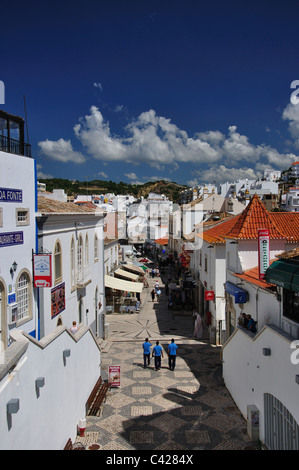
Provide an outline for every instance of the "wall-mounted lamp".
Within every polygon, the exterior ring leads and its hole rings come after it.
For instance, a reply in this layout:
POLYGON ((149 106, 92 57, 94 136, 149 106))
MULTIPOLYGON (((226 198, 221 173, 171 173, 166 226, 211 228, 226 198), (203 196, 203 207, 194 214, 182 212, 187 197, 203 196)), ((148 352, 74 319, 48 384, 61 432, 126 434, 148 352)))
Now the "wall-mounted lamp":
POLYGON ((70 357, 71 353, 71 350, 69 349, 65 349, 63 352, 63 356, 64 358, 69 357, 70 357))
POLYGON ((11 399, 7 404, 7 413, 10 414, 14 414, 18 412, 20 406, 19 399, 15 398, 16 399, 11 399))
POLYGON ((14 272, 16 272, 18 264, 14 261, 10 269, 11 276, 12 275, 13 275, 14 272))
POLYGON ((263 355, 266 356, 270 356, 271 354, 271 349, 269 348, 263 348, 263 355))
POLYGON ((44 387, 45 383, 45 377, 38 377, 35 382, 37 388, 41 388, 44 387))

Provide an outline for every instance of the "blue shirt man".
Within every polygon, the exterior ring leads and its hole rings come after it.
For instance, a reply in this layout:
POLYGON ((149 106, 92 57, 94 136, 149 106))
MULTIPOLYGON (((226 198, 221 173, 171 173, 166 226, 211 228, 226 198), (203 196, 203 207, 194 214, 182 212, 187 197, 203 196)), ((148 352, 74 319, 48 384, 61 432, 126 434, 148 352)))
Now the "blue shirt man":
POLYGON ((176 362, 176 358, 178 347, 175 343, 173 338, 168 346, 168 356, 169 360, 168 361, 170 370, 174 370, 176 362))
POLYGON ((156 341, 156 346, 154 346, 152 354, 153 357, 154 355, 155 361, 155 369, 156 371, 160 370, 161 366, 161 357, 163 357, 163 350, 161 346, 159 345, 159 341, 156 341))
POLYGON ((145 366, 150 364, 150 348, 152 345, 148 340, 148 338, 146 338, 145 341, 142 346, 143 346, 144 360, 144 368, 146 368, 147 367, 145 366))

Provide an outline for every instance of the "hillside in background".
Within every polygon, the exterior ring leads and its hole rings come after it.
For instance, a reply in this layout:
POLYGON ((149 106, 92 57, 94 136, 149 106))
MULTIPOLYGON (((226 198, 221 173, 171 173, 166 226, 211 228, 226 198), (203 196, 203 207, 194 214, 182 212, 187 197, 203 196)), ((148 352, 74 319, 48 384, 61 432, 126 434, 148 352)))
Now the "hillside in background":
POLYGON ((39 182, 46 184, 46 190, 51 192, 55 189, 64 189, 66 194, 69 196, 76 196, 80 194, 90 195, 93 194, 98 194, 113 193, 117 195, 123 195, 125 194, 132 195, 138 198, 142 196, 146 198, 152 192, 165 195, 174 202, 178 202, 178 198, 181 191, 187 188, 187 186, 181 185, 174 182, 169 182, 164 180, 153 182, 148 182, 142 185, 130 184, 122 182, 117 183, 112 181, 96 180, 85 182, 81 182, 76 180, 72 181, 66 179, 55 178, 51 179, 39 179, 39 182))

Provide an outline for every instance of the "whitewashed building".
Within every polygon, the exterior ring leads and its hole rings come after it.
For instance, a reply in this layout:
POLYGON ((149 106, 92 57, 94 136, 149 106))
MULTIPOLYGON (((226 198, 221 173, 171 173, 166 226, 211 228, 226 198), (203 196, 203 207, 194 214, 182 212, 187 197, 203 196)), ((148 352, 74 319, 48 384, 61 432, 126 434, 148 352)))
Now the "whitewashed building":
POLYGON ((20 328, 36 338, 38 334, 38 325, 36 297, 33 287, 32 258, 32 253, 35 249, 35 221, 36 199, 35 161, 30 156, 31 147, 24 143, 24 122, 22 118, 0 111, 0 250, 0 351, 8 346, 10 332, 14 329, 20 328))
POLYGON ((37 217, 38 233, 38 253, 52 253, 52 288, 39 288, 40 329, 42 336, 47 335, 57 326, 62 324, 70 328, 74 320, 78 326, 89 326, 96 336, 103 337, 104 331, 105 292, 104 287, 104 250, 103 221, 105 213, 85 207, 78 206, 73 203, 64 203, 39 196, 37 217))
POLYGON ((225 384, 248 424, 248 432, 254 440, 258 439, 270 450, 299 450, 298 373, 298 356, 296 349, 299 337, 298 296, 299 284, 296 275, 299 269, 298 261, 287 264, 285 260, 277 261, 285 253, 285 258, 290 257, 291 251, 299 247, 299 213, 268 213, 258 199, 254 198, 243 218, 241 216, 226 238, 227 277, 225 286, 227 307, 226 316, 228 339, 223 345, 223 375, 225 384), (258 263, 258 247, 257 232, 258 228, 267 228, 269 232, 269 258, 274 260, 266 270, 265 277, 261 280, 261 267, 258 263), (253 333, 238 325, 238 318, 242 312, 250 315, 257 323, 257 332, 253 333))

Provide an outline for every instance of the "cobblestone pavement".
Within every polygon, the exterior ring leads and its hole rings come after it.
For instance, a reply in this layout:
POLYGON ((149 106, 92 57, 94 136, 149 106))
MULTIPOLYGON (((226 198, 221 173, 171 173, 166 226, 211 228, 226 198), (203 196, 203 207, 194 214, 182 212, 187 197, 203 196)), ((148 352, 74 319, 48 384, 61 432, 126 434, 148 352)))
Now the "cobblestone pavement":
POLYGON ((87 417, 86 444, 93 442, 100 444, 102 450, 135 450, 178 451, 202 449, 211 450, 238 450, 255 448, 248 437, 246 423, 223 383, 220 356, 220 348, 209 344, 207 339, 198 340, 193 337, 193 320, 191 316, 174 315, 167 307, 167 299, 163 288, 160 303, 152 302, 150 292, 155 280, 149 278, 149 286, 142 294, 142 307, 140 313, 105 316, 110 326, 110 334, 108 340, 102 342, 102 379, 108 380, 108 365, 119 365, 121 369, 121 384, 119 388, 113 388, 108 392, 106 401, 103 406, 101 417, 87 417), (142 344, 146 336, 153 345, 158 339, 164 350, 161 371, 155 371, 152 358, 149 367, 144 370, 142 344), (175 371, 169 370, 166 348, 172 337, 179 347, 175 371))

